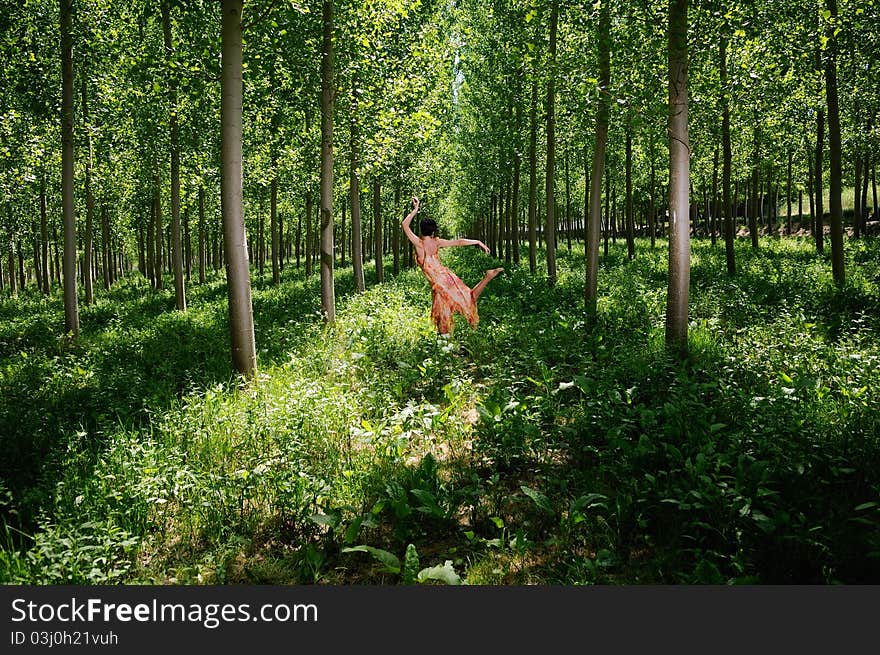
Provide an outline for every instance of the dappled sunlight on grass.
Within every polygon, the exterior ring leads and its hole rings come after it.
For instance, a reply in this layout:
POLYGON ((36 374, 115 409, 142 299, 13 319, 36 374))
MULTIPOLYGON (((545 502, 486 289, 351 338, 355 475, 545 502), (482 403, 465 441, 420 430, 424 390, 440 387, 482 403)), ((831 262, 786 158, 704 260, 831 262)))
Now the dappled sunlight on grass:
MULTIPOLYGON (((189 313, 175 314, 171 292, 152 292, 141 279, 127 280, 83 312, 83 338, 73 346, 56 337, 62 313, 59 296, 0 301, 0 443, 5 471, 0 500, 7 527, 0 566, 3 579, 46 582, 401 582, 414 561, 451 580, 445 561, 472 583, 743 582, 858 582, 880 580, 879 506, 880 282, 876 243, 848 244, 848 283, 834 288, 827 262, 804 241, 766 239, 758 252, 738 243, 738 276, 725 274, 723 247, 694 242, 689 355, 679 362, 664 347, 666 252, 639 241, 636 260, 627 261, 623 243, 600 268, 598 313, 591 328, 583 309, 583 247, 560 253, 558 285, 552 289, 522 266, 508 266, 479 299, 480 328, 458 321, 453 337, 436 336, 430 317, 430 287, 421 273, 411 270, 356 295, 349 268, 338 270, 338 316, 332 327, 321 322, 318 281, 287 267, 279 288, 263 278, 254 282, 254 309, 260 374, 245 385, 230 374, 224 277, 214 272, 207 285, 191 287, 189 313)), ((451 267, 465 280, 477 280, 497 262, 471 249, 445 255, 451 267)))

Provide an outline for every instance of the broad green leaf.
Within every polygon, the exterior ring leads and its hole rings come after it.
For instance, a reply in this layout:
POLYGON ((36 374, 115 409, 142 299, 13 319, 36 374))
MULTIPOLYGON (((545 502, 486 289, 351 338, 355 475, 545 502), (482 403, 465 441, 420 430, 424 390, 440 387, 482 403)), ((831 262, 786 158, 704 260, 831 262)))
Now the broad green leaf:
POLYGON ((401 569, 399 558, 395 555, 386 550, 380 549, 365 545, 359 545, 341 549, 341 553, 356 552, 363 552, 371 554, 374 558, 385 566, 386 570, 392 573, 399 573, 401 569))

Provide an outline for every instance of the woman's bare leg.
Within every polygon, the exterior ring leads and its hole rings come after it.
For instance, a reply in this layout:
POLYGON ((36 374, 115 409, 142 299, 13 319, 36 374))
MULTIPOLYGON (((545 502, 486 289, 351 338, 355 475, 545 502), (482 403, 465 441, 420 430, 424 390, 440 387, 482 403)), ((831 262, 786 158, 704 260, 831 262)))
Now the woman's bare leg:
POLYGON ((487 271, 486 275, 471 291, 474 301, 476 301, 490 281, 504 270, 503 268, 498 268, 487 271))

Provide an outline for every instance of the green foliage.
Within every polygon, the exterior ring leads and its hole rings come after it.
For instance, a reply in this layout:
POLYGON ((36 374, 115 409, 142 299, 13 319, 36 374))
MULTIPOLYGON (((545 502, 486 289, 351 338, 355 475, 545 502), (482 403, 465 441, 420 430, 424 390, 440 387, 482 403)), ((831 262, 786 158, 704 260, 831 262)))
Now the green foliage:
MULTIPOLYGON (((340 295, 338 323, 326 328, 319 318, 317 284, 286 269, 281 287, 253 284, 261 375, 251 386, 227 378, 225 294, 220 279, 193 290, 188 314, 174 314, 171 292, 154 293, 132 278, 83 313, 83 339, 74 347, 52 336, 63 315, 59 297, 0 300, 0 413, 4 478, 0 496, 0 579, 34 583, 173 582, 564 583, 871 582, 880 578, 880 442, 877 243, 865 241, 848 245, 848 283, 835 288, 825 260, 806 241, 766 241, 759 252, 738 246, 739 275, 724 275, 723 249, 694 242, 690 354, 683 363, 670 358, 663 347, 665 252, 639 243, 639 257, 628 263, 622 244, 602 264, 597 324, 588 330, 582 307, 582 262, 562 252, 556 289, 514 267, 495 280, 481 299, 478 330, 459 321, 453 338, 436 337, 429 316, 429 288, 413 271, 361 294, 340 295)), ((473 284, 491 264, 478 252, 451 253, 450 265, 473 284)), ((350 268, 341 270, 340 287, 352 289, 350 268)))

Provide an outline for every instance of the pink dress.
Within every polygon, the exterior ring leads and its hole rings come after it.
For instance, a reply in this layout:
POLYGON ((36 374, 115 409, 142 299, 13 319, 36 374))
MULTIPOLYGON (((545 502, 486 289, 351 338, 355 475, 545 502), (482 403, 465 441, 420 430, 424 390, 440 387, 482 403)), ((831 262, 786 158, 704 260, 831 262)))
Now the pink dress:
POLYGON ((437 253, 425 255, 425 259, 417 261, 423 272, 431 284, 433 300, 431 316, 440 334, 450 334, 454 328, 453 311, 464 315, 471 327, 476 327, 479 320, 476 303, 473 297, 471 289, 459 278, 442 264, 437 253))

